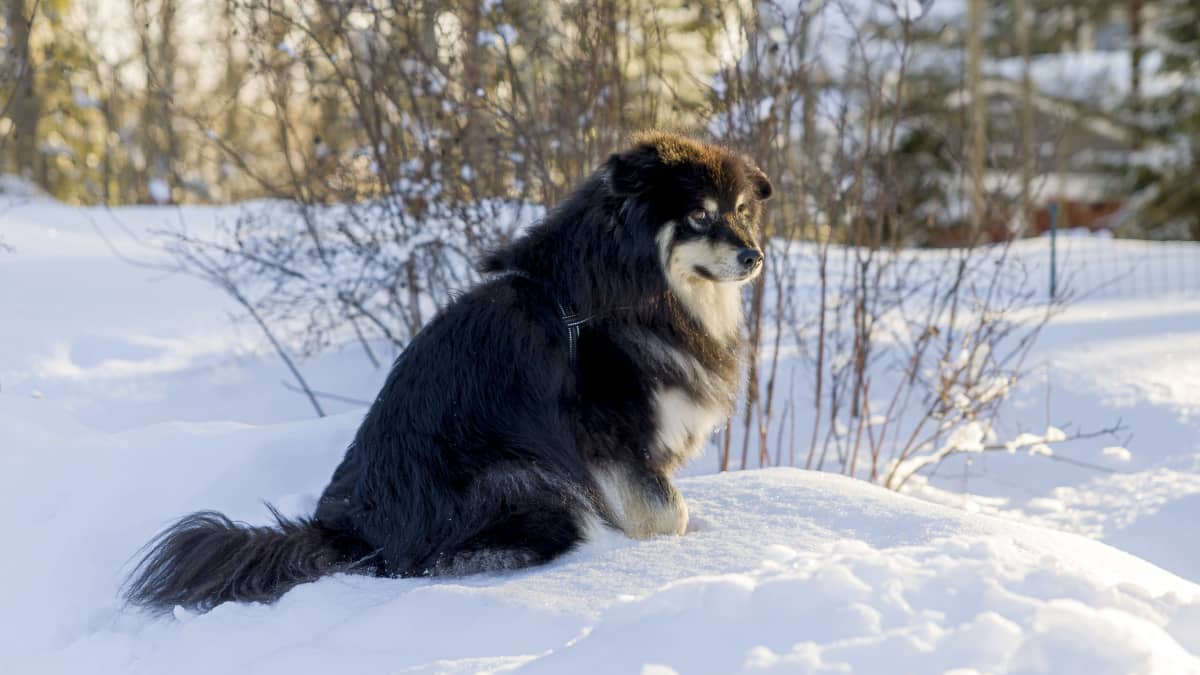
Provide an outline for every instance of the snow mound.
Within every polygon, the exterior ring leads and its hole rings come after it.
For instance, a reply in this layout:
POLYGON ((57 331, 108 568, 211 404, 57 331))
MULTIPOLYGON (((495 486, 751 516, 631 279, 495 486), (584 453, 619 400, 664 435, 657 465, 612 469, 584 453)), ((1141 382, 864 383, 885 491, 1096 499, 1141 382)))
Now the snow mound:
POLYGON ((1122 553, 1087 540, 944 511, 830 476, 780 470, 689 480, 688 488, 720 500, 734 495, 742 514, 723 513, 722 524, 758 532, 760 563, 742 572, 684 577, 652 593, 613 605, 583 638, 519 669, 531 673, 584 672, 602 662, 614 672, 636 672, 648 663, 681 673, 938 672, 1035 673, 1200 673, 1200 609, 1193 585, 1164 578, 1122 553), (792 518, 809 519, 811 527, 833 526, 830 536, 783 535, 775 529, 792 518), (785 494, 803 504, 793 512, 766 506, 785 494), (846 517, 859 524, 848 532, 846 517))
POLYGON ((55 401, 0 395, 5 429, 35 428, 7 458, 0 491, 18 529, 9 536, 40 555, 3 557, 0 577, 11 581, 0 595, 8 620, 0 646, 5 672, 182 673, 269 673, 340 672, 352 663, 356 672, 757 672, 936 672, 957 667, 976 672, 1200 673, 1200 587, 1099 542, 930 504, 835 475, 786 468, 691 478, 679 482, 694 515, 689 534, 635 542, 610 532, 542 569, 451 579, 391 580, 341 575, 299 587, 272 606, 226 604, 207 614, 152 618, 122 607, 114 594, 129 557, 163 522, 187 510, 211 506, 256 523, 268 520, 257 498, 267 498, 291 513, 307 512, 357 422, 357 414, 274 425, 170 423, 112 435, 60 423, 55 401), (59 447, 77 451, 65 466, 59 447))
POLYGON ((943 672, 953 670, 994 673, 1037 672, 1096 674, 1200 672, 1200 661, 1179 642, 1196 646, 1193 605, 1181 605, 1177 599, 1155 600, 1137 585, 1106 586, 1085 574, 1066 570, 1007 536, 967 536, 940 538, 926 545, 879 549, 855 539, 838 541, 805 553, 777 545, 753 572, 683 579, 648 596, 617 605, 605 614, 585 638, 520 670, 533 673, 584 672, 592 663, 613 663, 617 672, 634 672, 644 663, 668 664, 676 672, 789 672, 943 672))

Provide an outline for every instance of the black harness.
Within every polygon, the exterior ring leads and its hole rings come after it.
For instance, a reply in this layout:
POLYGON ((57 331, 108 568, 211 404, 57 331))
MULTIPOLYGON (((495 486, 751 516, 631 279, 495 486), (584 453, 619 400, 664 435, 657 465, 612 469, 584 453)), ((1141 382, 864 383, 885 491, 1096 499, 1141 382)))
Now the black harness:
POLYGON ((523 279, 539 286, 553 299, 560 318, 566 330, 569 361, 573 364, 577 362, 577 346, 581 327, 592 319, 591 315, 581 316, 569 302, 565 302, 541 281, 520 270, 507 270, 505 274, 523 279))
POLYGON ((588 322, 592 318, 589 316, 580 317, 569 305, 565 305, 556 300, 556 305, 558 309, 561 320, 566 328, 568 341, 568 355, 571 363, 575 363, 577 359, 577 344, 580 333, 580 327, 588 322))

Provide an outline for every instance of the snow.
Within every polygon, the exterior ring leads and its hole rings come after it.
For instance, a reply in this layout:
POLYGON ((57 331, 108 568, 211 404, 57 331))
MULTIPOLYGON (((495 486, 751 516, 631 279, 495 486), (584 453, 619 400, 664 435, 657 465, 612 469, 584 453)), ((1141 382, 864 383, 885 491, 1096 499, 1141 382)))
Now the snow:
POLYGON ((1194 330, 1173 331, 1152 335, 1131 336, 1108 341, 1102 345, 1092 346, 1063 355, 1061 366, 1075 377, 1081 386, 1086 384, 1094 387, 1101 400, 1117 407, 1136 405, 1143 401, 1175 410, 1182 420, 1200 416, 1200 362, 1189 354, 1200 342, 1200 322, 1193 325, 1194 330), (1113 377, 1113 361, 1121 362, 1121 378, 1113 377))
MULTIPOLYGON (((584 672, 590 664, 605 663, 618 672, 635 672, 646 660, 672 665, 677 672, 944 672, 956 669, 989 672, 1169 673, 1194 671, 1200 664, 1170 633, 1186 631, 1186 618, 1171 629, 1178 608, 1134 594, 1118 598, 1109 594, 1103 583, 1080 582, 1068 568, 1049 565, 1044 553, 1028 551, 1022 536, 988 534, 934 536, 927 541, 875 547, 865 538, 844 537, 797 550, 776 544, 756 568, 748 572, 685 578, 646 596, 610 607, 591 632, 567 648, 527 664, 520 672, 584 672), (723 638, 698 648, 694 635, 711 635, 723 638)), ((779 475, 773 471, 764 475, 738 475, 725 490, 766 480, 793 493, 805 493, 803 474, 779 475)), ((833 481, 820 501, 836 500, 844 488, 833 481)), ((856 505, 871 499, 869 495, 854 495, 856 505)))
POLYGON ((1118 446, 1109 446, 1102 448, 1101 453, 1103 456, 1108 457, 1120 462, 1127 462, 1131 460, 1132 455, 1128 449, 1118 446))
MULTIPOLYGON (((973 457, 970 463, 951 458, 929 480, 931 485, 913 485, 910 493, 960 507, 970 502, 978 510, 1077 533, 1112 543, 1193 580, 1200 580, 1200 541, 1180 533, 1191 531, 1200 505, 1200 406, 1200 305, 1191 294, 1162 293, 1151 300, 1139 294, 1119 300, 1121 285, 1100 285, 1090 299, 1080 301, 1048 326, 1037 351, 1039 376, 1024 384, 1009 405, 1011 414, 1031 420, 1071 421, 1094 429, 1121 419, 1132 434, 1117 447, 1109 436, 1057 446, 1055 457, 1088 465, 1044 461, 1002 453, 973 457)), ((1190 250, 1187 258, 1146 259, 1140 270, 1124 279, 1145 279, 1145 274, 1192 274, 1200 260, 1200 251, 1191 244, 1159 244, 1156 257, 1174 249, 1190 250)), ((1087 246, 1113 247, 1120 256, 1076 258, 1112 268, 1155 248, 1139 242, 1085 240, 1087 246)), ((1079 276, 1097 283, 1094 269, 1079 276)))
POLYGON ((154 178, 149 181, 147 186, 150 197, 157 204, 162 205, 171 202, 171 189, 169 184, 164 180, 160 178, 154 178))
MULTIPOLYGON (((679 483, 693 516, 687 535, 635 541, 607 533, 543 569, 452 579, 391 580, 340 575, 295 589, 274 605, 223 605, 202 616, 182 610, 156 619, 121 606, 116 590, 136 550, 163 524, 192 509, 215 508, 252 523, 267 521, 266 499, 288 514, 308 513, 363 414, 357 403, 328 400, 331 416, 315 420, 304 398, 280 385, 287 373, 250 326, 227 319, 235 309, 219 292, 195 279, 163 271, 164 255, 147 242, 154 230, 184 221, 192 232, 211 231, 238 208, 73 209, 32 197, 0 206, 0 235, 14 250, 0 254, 0 508, 8 517, 6 555, 0 557, 0 673, 588 672, 715 673, 749 672, 1200 673, 1200 544, 1191 536, 1200 500, 1200 302, 1185 295, 1120 297, 1114 285, 1081 301, 1050 326, 1036 355, 1051 380, 1021 383, 1010 406, 1028 436, 995 429, 1022 451, 958 455, 899 494, 837 475, 778 468, 709 476, 711 456, 701 459, 679 483), (1135 435, 1117 447, 1110 437, 1056 446, 1053 456, 1100 465, 1102 472, 1027 454, 1080 424, 1101 425, 1121 416, 1135 435)), ((383 377, 353 348, 305 360, 304 371, 316 389, 369 400, 383 377)), ((1198 260, 1195 248, 1085 239, 1059 255, 1111 246, 1123 261, 1143 259, 1187 268, 1198 260)), ((994 430, 967 426, 957 441, 974 448, 994 430)))
POLYGON ((10 204, 33 199, 46 199, 43 191, 33 182, 23 178, 9 174, 0 174, 0 199, 3 199, 5 204, 10 204))

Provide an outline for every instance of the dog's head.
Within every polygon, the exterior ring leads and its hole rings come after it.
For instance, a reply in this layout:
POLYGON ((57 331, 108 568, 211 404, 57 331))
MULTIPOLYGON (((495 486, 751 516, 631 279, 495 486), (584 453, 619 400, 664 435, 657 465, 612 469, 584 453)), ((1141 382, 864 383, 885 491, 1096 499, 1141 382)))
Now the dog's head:
POLYGON ((632 148, 610 157, 606 167, 608 184, 613 193, 638 209, 643 217, 634 219, 653 228, 664 272, 671 281, 689 283, 743 283, 753 278, 762 269, 763 255, 757 239, 762 203, 771 196, 773 187, 765 174, 744 157, 719 146, 703 144, 675 134, 655 131, 635 135, 632 148))

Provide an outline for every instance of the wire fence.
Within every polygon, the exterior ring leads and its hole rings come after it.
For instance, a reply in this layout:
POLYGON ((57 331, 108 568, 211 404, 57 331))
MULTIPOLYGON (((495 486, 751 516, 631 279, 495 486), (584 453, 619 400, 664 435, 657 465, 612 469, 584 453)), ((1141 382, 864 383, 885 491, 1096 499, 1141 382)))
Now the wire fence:
POLYGON ((1051 241, 1044 236, 1036 249, 1027 252, 1027 264, 1038 268, 1046 282, 1047 294, 1051 292, 1050 285, 1052 257, 1057 291, 1069 293, 1078 298, 1145 298, 1171 296, 1200 297, 1200 242, 1176 241, 1163 242, 1106 238, 1093 236, 1058 235, 1055 245, 1056 251, 1051 256, 1051 241))
MULTIPOLYGON (((1200 241, 1154 241, 1123 239, 1067 231, 1059 233, 1053 242, 1048 235, 1014 242, 1006 254, 999 245, 979 250, 976 269, 986 279, 989 260, 1005 254, 1003 263, 1011 267, 1010 282, 1001 285, 1017 294, 1040 289, 1043 298, 1098 299, 1189 297, 1200 299, 1200 241)), ((929 249, 905 249, 885 256, 884 287, 909 287, 915 277, 949 273, 947 263, 963 255, 962 249, 929 249)), ((788 250, 790 277, 782 290, 809 299, 819 292, 819 263, 816 245, 808 242, 791 244, 778 240, 769 258, 778 256, 784 249, 788 250)), ((833 247, 829 253, 830 284, 847 283, 847 267, 855 266, 856 256, 853 248, 833 247)))

